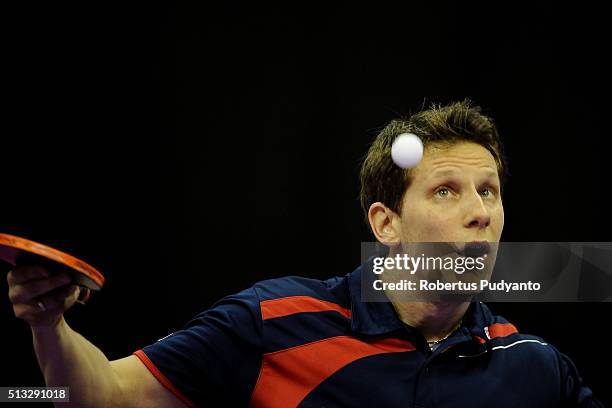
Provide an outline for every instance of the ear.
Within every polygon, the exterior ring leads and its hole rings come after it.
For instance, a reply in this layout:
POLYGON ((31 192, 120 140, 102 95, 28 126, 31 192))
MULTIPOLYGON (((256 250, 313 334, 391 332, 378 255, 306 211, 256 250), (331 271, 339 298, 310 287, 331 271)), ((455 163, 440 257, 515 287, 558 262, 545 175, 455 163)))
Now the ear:
POLYGON ((378 241, 386 246, 391 247, 398 245, 400 242, 400 217, 393 211, 380 202, 375 202, 370 207, 368 211, 368 219, 373 233, 378 241))

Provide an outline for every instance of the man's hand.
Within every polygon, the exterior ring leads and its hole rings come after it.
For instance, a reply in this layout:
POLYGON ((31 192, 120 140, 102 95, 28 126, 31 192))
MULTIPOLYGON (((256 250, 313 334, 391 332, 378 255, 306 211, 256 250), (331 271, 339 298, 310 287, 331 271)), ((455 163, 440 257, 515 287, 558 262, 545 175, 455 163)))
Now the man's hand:
POLYGON ((80 290, 78 286, 70 284, 71 280, 69 273, 60 273, 52 275, 41 266, 18 266, 13 271, 9 272, 7 278, 9 289, 9 295, 16 317, 25 320, 32 328, 55 327, 65 312, 76 302, 80 290))
POLYGON ((185 407, 184 403, 157 380, 141 361, 134 355, 110 362, 102 352, 82 336, 70 328, 62 316, 78 299, 79 287, 72 284, 68 273, 51 274, 41 266, 22 266, 16 268, 8 274, 9 295, 16 317, 27 321, 32 328, 34 348, 47 386, 70 386, 71 405, 79 406, 98 407, 118 406, 127 408, 136 407, 185 407))

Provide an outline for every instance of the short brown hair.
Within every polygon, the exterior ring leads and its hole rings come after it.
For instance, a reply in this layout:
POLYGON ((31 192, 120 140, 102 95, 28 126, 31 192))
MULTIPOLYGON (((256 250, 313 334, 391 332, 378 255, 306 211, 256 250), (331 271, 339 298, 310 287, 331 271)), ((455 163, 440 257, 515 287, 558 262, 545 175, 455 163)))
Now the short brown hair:
POLYGON ((360 199, 367 223, 369 207, 376 202, 381 202, 399 215, 405 190, 411 185, 411 169, 402 169, 393 162, 391 156, 391 146, 396 137, 403 133, 412 133, 418 136, 425 147, 430 143, 451 145, 463 141, 474 142, 486 148, 493 156, 496 162, 502 188, 507 178, 507 165, 499 135, 493 119, 482 113, 482 109, 467 99, 460 102, 455 102, 447 105, 433 104, 426 110, 422 110, 405 118, 394 119, 382 129, 368 150, 360 171, 360 199))

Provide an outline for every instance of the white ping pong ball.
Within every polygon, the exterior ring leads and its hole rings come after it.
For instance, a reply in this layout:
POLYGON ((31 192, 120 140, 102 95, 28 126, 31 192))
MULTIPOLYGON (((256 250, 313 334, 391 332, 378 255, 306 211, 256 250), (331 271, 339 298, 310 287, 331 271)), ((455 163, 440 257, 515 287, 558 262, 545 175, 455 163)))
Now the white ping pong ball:
POLYGON ((423 144, 419 137, 411 133, 402 133, 396 137, 392 145, 391 152, 392 159, 396 165, 403 169, 415 167, 421 160, 423 155, 423 144))

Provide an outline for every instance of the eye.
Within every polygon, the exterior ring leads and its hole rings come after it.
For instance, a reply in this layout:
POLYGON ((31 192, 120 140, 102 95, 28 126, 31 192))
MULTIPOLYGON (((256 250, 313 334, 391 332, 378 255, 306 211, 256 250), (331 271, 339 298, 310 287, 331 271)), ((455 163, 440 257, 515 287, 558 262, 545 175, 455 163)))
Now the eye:
POLYGON ((481 195, 484 197, 489 197, 493 195, 494 193, 494 191, 489 187, 487 187, 481 190, 481 195))
POLYGON ((450 190, 448 187, 442 186, 444 187, 440 187, 433 193, 439 197, 447 197, 449 196, 451 191, 450 190))

